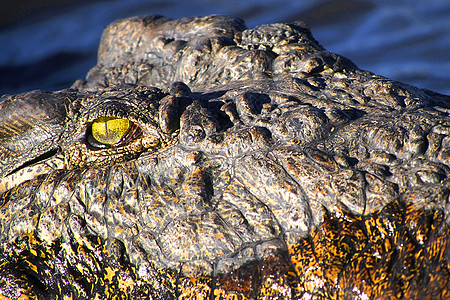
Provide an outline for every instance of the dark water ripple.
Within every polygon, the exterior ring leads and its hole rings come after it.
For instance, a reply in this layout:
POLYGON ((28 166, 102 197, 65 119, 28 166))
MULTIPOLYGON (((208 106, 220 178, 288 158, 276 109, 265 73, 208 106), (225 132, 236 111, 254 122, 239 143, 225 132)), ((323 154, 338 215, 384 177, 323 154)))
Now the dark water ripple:
POLYGON ((387 77, 450 95, 450 1, 434 0, 395 0, 365 0, 307 0, 295 1, 251 0, 247 1, 227 0, 208 1, 204 0, 185 1, 177 0, 116 0, 112 1, 91 2, 83 1, 79 4, 51 10, 30 15, 20 21, 0 28, 0 93, 15 93, 32 89, 56 90, 70 86, 76 79, 83 78, 87 72, 96 62, 96 52, 102 31, 110 23, 117 19, 136 15, 159 14, 175 18, 199 15, 220 14, 245 18, 248 28, 267 23, 303 20, 309 24, 315 37, 330 51, 346 56, 356 63, 359 67, 387 77))

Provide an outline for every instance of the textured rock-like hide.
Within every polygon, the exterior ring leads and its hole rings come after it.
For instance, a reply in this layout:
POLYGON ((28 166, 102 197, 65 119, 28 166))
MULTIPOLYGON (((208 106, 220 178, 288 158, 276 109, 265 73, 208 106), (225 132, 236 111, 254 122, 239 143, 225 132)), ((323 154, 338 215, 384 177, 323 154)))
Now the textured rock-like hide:
POLYGON ((162 17, 147 17, 122 20, 108 26, 103 35, 97 64, 85 79, 75 83, 71 89, 54 92, 35 91, 3 98, 0 104, 0 189, 2 193, 0 215, 1 264, 0 291, 4 296, 36 295, 42 297, 147 297, 157 299, 186 298, 331 298, 393 298, 448 297, 449 267, 448 232, 450 97, 392 81, 359 69, 347 59, 326 51, 312 36, 305 23, 271 24, 247 30, 242 20, 215 16, 174 20, 162 17), (127 118, 134 128, 119 146, 108 147, 90 143, 93 123, 102 116, 127 118))

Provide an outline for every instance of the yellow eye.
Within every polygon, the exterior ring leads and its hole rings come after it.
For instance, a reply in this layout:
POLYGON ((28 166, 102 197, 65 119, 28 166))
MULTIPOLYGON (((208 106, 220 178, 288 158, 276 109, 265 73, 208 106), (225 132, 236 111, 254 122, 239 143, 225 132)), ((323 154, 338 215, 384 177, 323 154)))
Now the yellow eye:
POLYGON ((91 128, 93 138, 100 143, 106 145, 114 145, 118 143, 124 136, 127 132, 130 126, 130 123, 128 119, 112 117, 100 117, 93 121, 91 128))

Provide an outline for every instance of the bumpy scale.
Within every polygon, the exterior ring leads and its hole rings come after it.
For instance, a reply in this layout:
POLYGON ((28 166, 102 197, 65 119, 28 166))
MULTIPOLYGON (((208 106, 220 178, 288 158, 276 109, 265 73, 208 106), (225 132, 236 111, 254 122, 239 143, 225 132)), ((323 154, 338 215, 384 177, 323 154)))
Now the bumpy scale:
POLYGON ((242 20, 214 16, 176 20, 160 17, 131 18, 114 23, 105 30, 99 50, 99 63, 89 73, 86 80, 77 81, 70 89, 54 92, 35 91, 2 97, 0 107, 0 296, 10 299, 123 299, 449 299, 450 266, 449 223, 450 121, 450 97, 403 84, 360 70, 346 58, 326 51, 312 36, 305 23, 265 25, 248 30, 242 20))

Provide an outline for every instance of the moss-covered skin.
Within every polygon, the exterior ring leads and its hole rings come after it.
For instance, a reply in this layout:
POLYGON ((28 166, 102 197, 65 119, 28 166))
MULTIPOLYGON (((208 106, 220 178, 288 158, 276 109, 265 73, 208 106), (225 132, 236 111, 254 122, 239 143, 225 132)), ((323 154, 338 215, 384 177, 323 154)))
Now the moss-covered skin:
POLYGON ((247 30, 241 20, 215 16, 175 20, 159 17, 132 18, 116 22, 106 29, 100 47, 98 65, 91 70, 86 81, 79 81, 70 89, 54 92, 35 91, 0 99, 0 293, 3 298, 76 299, 391 299, 449 299, 450 255, 449 241, 450 97, 392 81, 357 68, 349 60, 323 50, 303 23, 266 25, 247 30))

